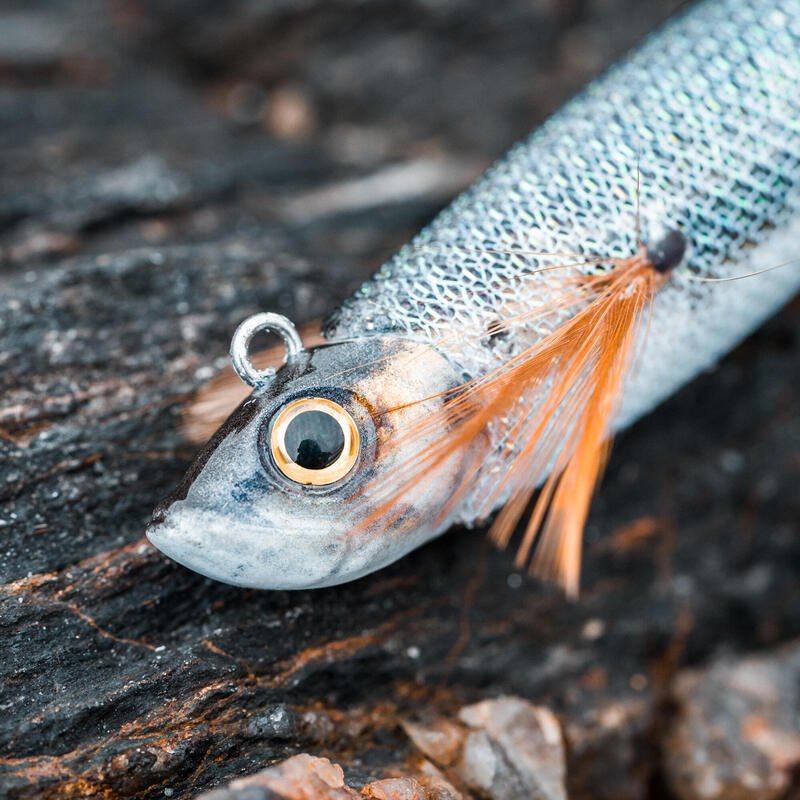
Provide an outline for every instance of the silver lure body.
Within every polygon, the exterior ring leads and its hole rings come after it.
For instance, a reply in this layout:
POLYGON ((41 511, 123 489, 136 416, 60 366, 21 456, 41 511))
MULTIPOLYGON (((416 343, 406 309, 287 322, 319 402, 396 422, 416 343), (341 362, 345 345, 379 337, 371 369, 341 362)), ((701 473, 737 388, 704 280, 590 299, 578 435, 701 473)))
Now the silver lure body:
MULTIPOLYGON (((459 520, 470 524, 480 504, 468 498, 444 521, 437 514, 452 487, 450 474, 418 490, 397 522, 355 538, 350 533, 358 525, 356 496, 369 500, 372 486, 391 473, 392 463, 365 462, 347 480, 323 493, 289 485, 271 472, 263 453, 263 429, 276 409, 307 390, 353 392, 378 409, 427 397, 496 368, 552 331, 563 321, 556 317, 521 323, 502 338, 485 335, 494 322, 547 302, 568 273, 591 266, 528 274, 540 267, 574 263, 575 258, 508 254, 514 250, 627 258, 637 249, 637 162, 641 173, 638 196, 641 239, 650 243, 666 230, 680 229, 689 243, 684 261, 656 296, 644 345, 628 380, 615 427, 627 426, 724 354, 800 289, 800 267, 797 263, 751 278, 720 283, 699 283, 691 277, 731 278, 798 258, 800 241, 800 0, 708 0, 676 19, 562 109, 459 198, 327 321, 324 335, 335 343, 286 366, 275 380, 259 388, 213 440, 176 494, 159 509, 147 534, 156 545, 181 563, 219 580, 259 588, 303 588, 341 583, 386 565, 459 520), (417 367, 410 378, 402 359, 411 352, 417 367), (351 370, 372 360, 374 367, 351 370)), ((403 421, 373 423, 363 433, 373 452, 402 431, 403 421)), ((479 491, 486 492, 506 459, 502 427, 495 431, 497 456, 487 461, 479 491)), ((459 472, 456 453, 451 473, 459 472)))

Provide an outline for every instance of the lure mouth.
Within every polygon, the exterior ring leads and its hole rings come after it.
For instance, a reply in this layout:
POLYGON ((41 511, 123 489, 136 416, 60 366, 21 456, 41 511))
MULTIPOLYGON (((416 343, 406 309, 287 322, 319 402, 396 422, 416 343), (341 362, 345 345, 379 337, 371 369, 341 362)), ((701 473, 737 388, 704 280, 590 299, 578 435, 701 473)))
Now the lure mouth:
POLYGON ((304 527, 302 532, 281 530, 277 525, 248 525, 226 514, 215 514, 176 503, 171 509, 157 512, 146 530, 146 536, 156 548, 173 560, 209 578, 241 587, 279 590, 315 588, 341 582, 335 578, 345 567, 348 549, 341 543, 337 543, 326 525, 304 527))

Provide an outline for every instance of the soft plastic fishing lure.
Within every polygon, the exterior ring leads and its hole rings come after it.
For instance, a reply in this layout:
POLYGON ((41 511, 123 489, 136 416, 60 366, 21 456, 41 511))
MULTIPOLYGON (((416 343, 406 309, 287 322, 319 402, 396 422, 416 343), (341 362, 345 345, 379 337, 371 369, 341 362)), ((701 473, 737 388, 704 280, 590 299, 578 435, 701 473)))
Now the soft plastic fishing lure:
POLYGON ((184 565, 224 582, 267 589, 317 587, 348 581, 387 565, 457 521, 470 524, 503 507, 491 530, 505 544, 539 486, 517 559, 575 592, 578 586, 582 527, 615 430, 628 425, 726 352, 800 288, 798 265, 731 280, 795 258, 800 237, 800 0, 720 0, 703 3, 677 19, 566 106, 459 198, 325 323, 326 344, 306 350, 290 322, 275 314, 257 315, 241 325, 232 342, 233 366, 254 391, 215 434, 174 494, 157 509, 147 534, 155 545, 184 565), (252 334, 263 328, 279 332, 286 343, 286 364, 276 373, 255 369, 246 351, 252 334))

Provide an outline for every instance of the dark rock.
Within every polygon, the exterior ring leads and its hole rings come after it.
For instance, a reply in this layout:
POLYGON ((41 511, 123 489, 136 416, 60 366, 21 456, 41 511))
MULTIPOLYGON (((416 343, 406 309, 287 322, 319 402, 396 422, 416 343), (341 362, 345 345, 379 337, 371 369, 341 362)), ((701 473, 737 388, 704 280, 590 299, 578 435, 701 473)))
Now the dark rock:
POLYGON ((169 562, 141 538, 153 506, 173 488, 198 448, 181 434, 187 399, 227 363, 228 343, 238 322, 257 309, 281 310, 299 323, 322 316, 351 292, 464 183, 669 12, 670 4, 637 0, 485 3, 235 2, 47 0, 6 4, 0 12, 0 620, 0 796, 11 798, 188 798, 303 752, 327 755, 342 767, 351 787, 406 777, 421 783, 420 752, 400 730, 400 720, 432 716, 453 720, 461 706, 512 693, 556 714, 567 741, 567 787, 570 798, 637 800, 662 780, 672 678, 683 665, 702 666, 723 647, 734 653, 774 646, 800 636, 797 464, 800 451, 798 304, 790 307, 709 373, 620 438, 590 519, 582 600, 575 605, 514 571, 511 554, 487 550, 482 532, 454 531, 375 576, 318 592, 258 593, 212 583, 169 562), (305 115, 295 127, 285 124, 293 102, 305 115), (375 175, 384 192, 366 194, 363 180, 375 175))
POLYGON ((279 739, 284 740, 291 739, 295 732, 297 722, 296 713, 284 704, 280 703, 268 708, 262 713, 250 719, 247 726, 248 733, 256 737, 268 739, 279 739))

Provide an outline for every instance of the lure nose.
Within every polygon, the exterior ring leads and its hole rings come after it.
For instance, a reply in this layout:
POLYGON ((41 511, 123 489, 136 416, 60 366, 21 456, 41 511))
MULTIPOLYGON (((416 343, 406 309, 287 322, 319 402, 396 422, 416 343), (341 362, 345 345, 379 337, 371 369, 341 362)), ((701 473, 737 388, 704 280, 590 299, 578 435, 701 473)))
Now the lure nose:
POLYGON ((174 560, 178 560, 175 555, 180 539, 180 534, 177 528, 168 521, 168 513, 164 510, 156 510, 150 522, 146 527, 145 534, 151 544, 174 560))
POLYGON ((167 508, 164 504, 160 504, 154 511, 150 521, 148 524, 146 532, 149 535, 150 530, 156 528, 167 519, 167 508))

